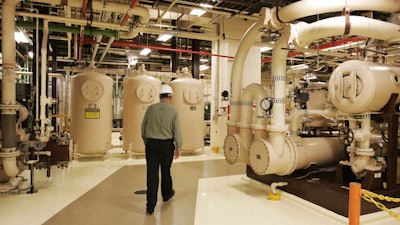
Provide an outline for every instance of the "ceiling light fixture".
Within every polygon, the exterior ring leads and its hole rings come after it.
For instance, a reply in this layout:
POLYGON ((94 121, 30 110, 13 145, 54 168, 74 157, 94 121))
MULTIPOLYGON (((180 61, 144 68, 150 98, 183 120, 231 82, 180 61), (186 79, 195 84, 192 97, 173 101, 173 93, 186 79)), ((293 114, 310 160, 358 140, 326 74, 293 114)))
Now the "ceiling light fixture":
POLYGON ((200 3, 200 7, 207 8, 213 8, 213 5, 205 3, 200 3))
POLYGON ((207 65, 200 65, 199 70, 202 71, 209 69, 209 66, 207 65))
POLYGON ((165 34, 160 34, 157 39, 157 41, 159 41, 163 42, 168 41, 171 37, 172 39, 173 35, 168 33, 163 33, 165 34))
POLYGON ((141 50, 140 55, 145 56, 147 56, 152 50, 149 48, 145 48, 141 50))
POLYGON ((271 50, 274 48, 267 46, 262 47, 260 48, 260 52, 266 52, 271 50))
POLYGON ((14 32, 15 41, 20 44, 21 43, 31 43, 30 39, 29 39, 23 31, 19 30, 14 32))
POLYGON ((195 9, 197 8, 193 9, 192 10, 190 13, 190 15, 197 15, 199 17, 203 15, 206 11, 201 9, 195 9))

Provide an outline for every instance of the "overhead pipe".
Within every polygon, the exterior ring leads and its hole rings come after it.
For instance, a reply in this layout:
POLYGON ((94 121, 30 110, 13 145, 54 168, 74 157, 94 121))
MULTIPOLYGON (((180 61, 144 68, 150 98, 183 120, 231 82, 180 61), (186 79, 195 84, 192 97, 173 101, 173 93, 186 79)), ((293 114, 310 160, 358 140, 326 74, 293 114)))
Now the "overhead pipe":
POLYGON ((4 0, 2 3, 2 65, 3 72, 2 79, 2 85, 1 89, 2 93, 1 111, 2 143, 0 153, 0 158, 2 159, 4 172, 9 177, 15 177, 20 173, 16 162, 16 158, 20 153, 16 145, 16 111, 18 107, 16 101, 16 86, 15 82, 16 60, 15 62, 16 54, 16 46, 14 38, 15 26, 15 17, 16 7, 20 0, 4 0))
POLYGON ((108 41, 107 45, 102 54, 97 64, 97 67, 101 64, 106 55, 108 51, 112 45, 115 39, 116 38, 111 37, 108 41))
MULTIPOLYGON (((61 24, 60 22, 52 22, 48 24, 48 27, 49 31, 64 32, 76 34, 80 34, 80 27, 61 24)), ((84 34, 89 35, 102 35, 106 37, 115 37, 117 38, 119 34, 117 30, 105 30, 104 28, 86 27, 84 31, 84 34)), ((16 22, 16 26, 19 27, 32 29, 36 29, 36 25, 34 22, 18 20, 16 22)), ((43 24, 39 24, 38 29, 41 30, 43 29, 43 24)), ((69 38, 66 39, 69 40, 69 38)))
POLYGON ((125 14, 123 18, 120 23, 121 26, 125 25, 126 21, 127 21, 130 15, 132 10, 134 9, 136 5, 139 1, 140 0, 132 0, 131 4, 128 10, 125 14))
MULTIPOLYGON (((149 48, 153 50, 169 51, 187 53, 192 54, 196 54, 210 56, 214 56, 218 57, 229 58, 233 59, 233 58, 237 57, 218 54, 211 53, 202 51, 195 51, 183 49, 174 49, 166 47, 161 46, 147 45, 123 41, 114 41, 112 44, 112 46, 119 47, 123 47, 142 48, 149 48)), ((90 42, 93 40, 85 40, 90 42)))
MULTIPOLYGON (((126 39, 132 31, 134 35, 134 33, 140 32, 152 34, 161 34, 165 32, 160 29, 156 29, 145 27, 137 27, 133 32, 130 26, 121 26, 117 23, 110 23, 95 21, 91 23, 92 28, 95 27, 101 28, 110 29, 103 32, 111 32, 120 31, 118 37, 122 39, 126 39), (127 32, 120 32, 122 31, 129 31, 127 32)), ((87 25, 87 20, 54 16, 49 15, 37 14, 22 12, 16 12, 16 15, 19 16, 33 18, 39 18, 41 19, 59 23, 64 23, 68 22, 72 24, 79 25, 83 25, 83 26, 87 25)), ((180 31, 176 36, 178 37, 202 40, 213 41, 220 39, 224 39, 220 36, 204 34, 180 31)), ((99 31, 94 29, 93 32, 99 31)), ((237 39, 229 39, 235 41, 237 39)), ((87 27, 86 30, 90 30, 87 27)), ((111 36, 115 36, 110 34, 109 34, 111 36)))
MULTIPOLYGON (((310 24, 304 23, 300 23, 296 24, 297 30, 298 28, 297 36, 294 43, 295 44, 303 47, 309 45, 313 40, 317 40, 321 38, 339 35, 343 35, 345 30, 346 22, 345 16, 339 16, 341 17, 336 17, 324 19, 310 24)), ((387 22, 376 20, 365 17, 359 16, 350 16, 349 21, 351 25, 351 28, 348 35, 356 35, 368 37, 388 41, 396 41, 400 39, 400 31, 399 33, 400 25, 395 24, 387 22), (371 32, 372 29, 375 32, 371 32)))
MULTIPOLYGON (((96 41, 94 46, 92 55, 91 64, 94 65, 94 61, 98 51, 100 44, 101 41, 103 37, 103 35, 96 35, 96 41)), ((106 13, 102 15, 101 20, 103 21, 107 21, 109 18, 111 13, 110 12, 106 12, 106 13)))
MULTIPOLYGON (((319 45, 320 46, 309 48, 301 48, 297 46, 296 45, 295 50, 303 50, 301 51, 288 52, 288 58, 298 56, 304 54, 304 52, 314 52, 318 51, 317 53, 321 55, 342 56, 340 57, 353 58, 349 55, 351 54, 343 53, 334 53, 327 51, 319 51, 322 50, 327 49, 332 47, 339 46, 350 43, 355 42, 363 41, 366 39, 362 37, 351 37, 349 38, 335 41, 319 45)), ((272 61, 272 57, 267 57, 269 58, 262 59, 261 62, 262 64, 271 62, 272 61)))
POLYGON ((83 0, 82 3, 82 14, 85 19, 86 17, 87 4, 87 0, 83 0))
POLYGON ((160 23, 163 17, 167 12, 171 10, 178 1, 179 0, 173 0, 167 8, 168 9, 164 10, 162 14, 158 16, 157 20, 156 21, 157 24, 160 23))
POLYGON ((301 0, 280 8, 277 7, 273 9, 273 19, 271 25, 277 29, 282 28, 284 24, 293 21, 297 19, 315 15, 333 12, 338 12, 342 11, 344 7, 348 7, 352 11, 358 10, 375 11, 392 13, 400 11, 400 2, 396 0, 383 0, 379 1, 373 0, 343 0, 331 1, 309 0, 301 0))

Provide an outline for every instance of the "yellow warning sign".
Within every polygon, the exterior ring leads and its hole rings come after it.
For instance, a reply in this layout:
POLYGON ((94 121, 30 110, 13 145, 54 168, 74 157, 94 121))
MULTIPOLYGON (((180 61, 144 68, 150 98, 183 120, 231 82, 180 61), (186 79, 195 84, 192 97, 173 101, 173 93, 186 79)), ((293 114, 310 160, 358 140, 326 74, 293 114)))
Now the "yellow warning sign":
POLYGON ((86 108, 85 111, 85 118, 88 119, 100 119, 100 109, 92 108, 86 108))

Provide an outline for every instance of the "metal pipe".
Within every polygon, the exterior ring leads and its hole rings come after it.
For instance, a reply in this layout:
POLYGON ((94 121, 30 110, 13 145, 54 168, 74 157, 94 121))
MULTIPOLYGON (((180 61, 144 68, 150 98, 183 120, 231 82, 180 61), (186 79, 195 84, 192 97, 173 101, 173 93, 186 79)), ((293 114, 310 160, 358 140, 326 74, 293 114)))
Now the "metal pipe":
POLYGON ((179 0, 175 0, 171 2, 171 3, 166 10, 164 10, 162 14, 158 16, 157 21, 156 19, 156 23, 160 23, 163 17, 167 12, 171 10, 178 1, 179 0))
POLYGON ((21 153, 17 150, 16 141, 16 84, 15 80, 16 60, 15 62, 16 54, 16 46, 14 38, 15 24, 15 17, 16 7, 20 0, 4 0, 2 4, 2 60, 3 73, 2 80, 2 100, 1 105, 3 106, 1 113, 2 137, 1 141, 2 141, 0 156, 3 162, 3 167, 5 174, 9 177, 14 177, 18 175, 19 171, 16 161, 16 157, 21 153))
POLYGON ((229 133, 236 133, 235 127, 238 122, 240 117, 239 104, 241 96, 241 88, 243 73, 243 66, 251 47, 255 41, 259 36, 261 34, 260 30, 266 26, 266 19, 268 19, 267 10, 263 8, 259 21, 253 24, 246 32, 239 44, 232 67, 231 82, 231 94, 232 94, 230 103, 231 111, 230 120, 228 123, 228 127, 229 133))
POLYGON ((134 9, 136 5, 139 1, 140 0, 132 0, 132 1, 128 10, 125 14, 120 24, 121 26, 125 25, 126 22, 130 15, 132 10, 134 9))
POLYGON ((111 37, 108 41, 107 45, 102 54, 97 64, 98 67, 102 62, 105 57, 105 56, 112 45, 115 39, 116 38, 111 37))
POLYGON ((41 72, 40 76, 41 80, 40 101, 40 133, 37 137, 37 139, 43 142, 47 142, 49 139, 49 134, 46 134, 47 130, 46 129, 46 124, 49 124, 46 120, 46 109, 48 102, 49 104, 46 94, 47 85, 46 87, 47 75, 47 49, 49 32, 48 27, 48 22, 46 19, 44 22, 43 37, 41 49, 41 72))

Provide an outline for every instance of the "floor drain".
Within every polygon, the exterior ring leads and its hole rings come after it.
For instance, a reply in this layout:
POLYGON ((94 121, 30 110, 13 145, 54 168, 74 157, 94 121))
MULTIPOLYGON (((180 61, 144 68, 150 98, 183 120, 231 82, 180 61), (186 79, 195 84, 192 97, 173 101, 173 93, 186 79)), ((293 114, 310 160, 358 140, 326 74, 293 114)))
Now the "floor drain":
POLYGON ((147 190, 137 190, 139 191, 135 191, 134 194, 141 195, 143 195, 147 193, 147 190))

